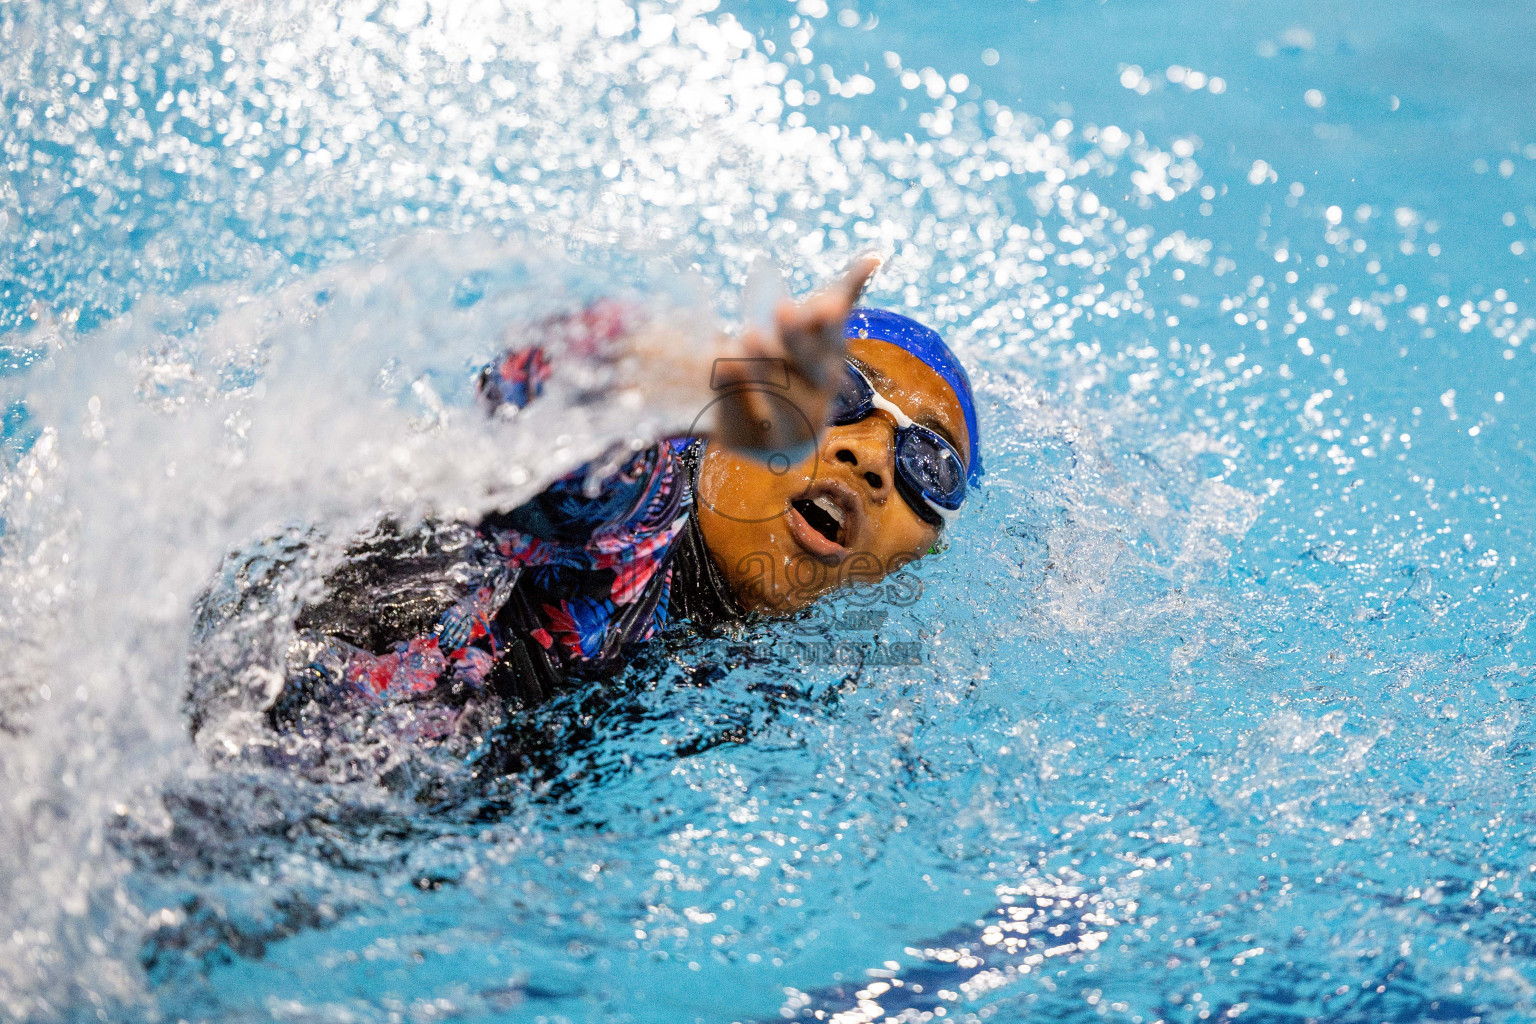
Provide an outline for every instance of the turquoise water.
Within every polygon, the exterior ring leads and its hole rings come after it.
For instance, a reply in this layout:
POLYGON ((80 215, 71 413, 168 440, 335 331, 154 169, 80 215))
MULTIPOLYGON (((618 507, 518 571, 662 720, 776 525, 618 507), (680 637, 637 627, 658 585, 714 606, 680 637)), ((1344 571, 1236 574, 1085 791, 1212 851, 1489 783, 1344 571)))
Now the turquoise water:
POLYGON ((0 1014, 12 1020, 697 1020, 1526 1021, 1536 1014, 1530 638, 1532 249, 1536 249, 1536 112, 1526 5, 1333 3, 658 4, 437 2, 105 5, 0 1, 0 402, 4 402, 0 615, 0 1014), (924 562, 876 631, 851 608, 717 642, 661 648, 610 684, 569 694, 537 718, 529 774, 488 783, 457 762, 386 750, 387 772, 345 744, 303 772, 262 768, 262 728, 234 710, 194 749, 182 701, 191 607, 227 552, 297 524, 340 538, 379 508, 470 513, 511 501, 608 440, 692 417, 685 406, 614 410, 566 396, 537 418, 488 433, 461 394, 510 325, 619 289, 643 295, 705 329, 711 307, 729 324, 752 260, 766 254, 806 287, 866 246, 891 256, 871 298, 940 324, 977 372, 990 475, 943 557, 924 562), (806 654, 878 641, 919 645, 921 666, 885 666, 806 654))

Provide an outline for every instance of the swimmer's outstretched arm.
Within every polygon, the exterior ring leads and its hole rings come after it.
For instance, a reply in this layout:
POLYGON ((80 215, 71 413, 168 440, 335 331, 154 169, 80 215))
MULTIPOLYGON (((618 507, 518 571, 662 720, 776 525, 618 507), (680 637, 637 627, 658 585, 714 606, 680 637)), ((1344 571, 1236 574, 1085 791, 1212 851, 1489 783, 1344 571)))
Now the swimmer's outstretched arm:
MULTIPOLYGON (((638 390, 651 399, 685 409, 714 404, 717 415, 708 428, 711 439, 763 461, 780 452, 793 456, 814 442, 814 427, 824 422, 838 383, 846 346, 843 335, 845 320, 881 261, 872 255, 856 258, 839 280, 799 302, 783 299, 775 305, 771 327, 749 329, 737 338, 722 335, 702 354, 677 325, 659 322, 632 324, 627 310, 617 304, 597 303, 562 325, 567 339, 580 338, 584 346, 599 350, 615 344, 632 372, 621 372, 619 390, 638 390), (773 389, 734 386, 760 382, 765 362, 779 369, 773 389)), ((521 532, 551 539, 574 540, 625 517, 658 474, 671 474, 675 457, 667 441, 636 453, 593 493, 586 466, 576 468, 511 514, 521 532)), ((481 400, 493 415, 503 407, 521 408, 537 397, 554 369, 542 346, 512 347, 482 372, 479 384, 481 400)))

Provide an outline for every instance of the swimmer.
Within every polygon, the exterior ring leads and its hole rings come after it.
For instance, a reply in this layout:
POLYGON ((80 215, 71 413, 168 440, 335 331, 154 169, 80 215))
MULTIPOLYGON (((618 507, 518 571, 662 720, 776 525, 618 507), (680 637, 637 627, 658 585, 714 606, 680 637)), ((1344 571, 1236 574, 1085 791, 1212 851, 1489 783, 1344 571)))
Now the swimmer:
MULTIPOLYGON (((325 597, 299 612, 283 688, 265 712, 279 732, 320 724, 330 707, 408 708, 409 732, 420 739, 474 738, 508 712, 542 702, 568 681, 610 674, 644 643, 675 624, 708 630, 756 615, 790 615, 840 585, 872 582, 937 548, 981 473, 975 406, 966 372, 936 332, 903 315, 855 305, 879 261, 863 257, 836 284, 800 302, 779 302, 771 329, 745 331, 728 359, 680 372, 713 373, 717 395, 707 436, 663 439, 626 458, 593 489, 588 467, 577 468, 522 505, 471 524, 430 524, 405 535, 386 525, 358 544, 326 581, 325 597), (500 708, 500 714, 465 714, 474 706, 500 708)), ((657 380, 680 369, 637 313, 615 302, 600 302, 554 325, 571 351, 617 346, 650 351, 664 367, 657 380)), ((493 416, 537 400, 552 369, 545 349, 532 345, 510 350, 480 374, 479 397, 493 416)))

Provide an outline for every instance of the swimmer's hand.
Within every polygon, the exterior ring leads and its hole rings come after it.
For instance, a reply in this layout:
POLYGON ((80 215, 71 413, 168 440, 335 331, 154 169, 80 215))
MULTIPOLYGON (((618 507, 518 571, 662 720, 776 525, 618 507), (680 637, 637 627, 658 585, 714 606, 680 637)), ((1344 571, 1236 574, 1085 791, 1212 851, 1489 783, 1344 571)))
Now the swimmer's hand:
POLYGON ((843 334, 847 317, 881 262, 875 255, 856 257, 839 280, 798 303, 783 297, 772 308, 771 323, 744 331, 731 357, 717 359, 711 371, 711 388, 722 396, 716 404, 717 415, 711 437, 728 447, 767 461, 781 456, 796 463, 812 450, 843 377, 846 344, 843 334))

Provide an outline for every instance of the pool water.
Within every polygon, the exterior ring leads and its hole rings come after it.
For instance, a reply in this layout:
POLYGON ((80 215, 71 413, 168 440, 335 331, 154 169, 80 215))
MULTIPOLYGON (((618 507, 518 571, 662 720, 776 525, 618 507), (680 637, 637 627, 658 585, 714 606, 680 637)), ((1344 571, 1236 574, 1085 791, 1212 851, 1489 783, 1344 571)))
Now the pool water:
POLYGON ((0 651, 0 1015, 12 1020, 247 1021, 1524 1021, 1536 1016, 1536 851, 1530 634, 1536 120, 1529 6, 1491 1, 1409 8, 1373 1, 952 3, 335 0, 262 4, 0 0, 0 651), (502 508, 613 441, 687 424, 696 408, 675 399, 621 405, 569 388, 512 424, 483 424, 465 395, 473 370, 524 324, 615 291, 670 311, 703 347, 711 323, 739 320, 749 268, 765 255, 805 289, 864 247, 890 256, 870 298, 939 325, 974 369, 989 471, 942 556, 918 563, 874 610, 848 597, 812 617, 709 640, 663 642, 612 681, 563 695, 519 731, 527 771, 497 779, 460 760, 346 739, 285 769, 251 704, 288 610, 351 533, 386 507, 407 518, 502 508), (255 663, 248 693, 191 740, 185 698, 194 606, 234 550, 278 582, 223 652, 255 663))

